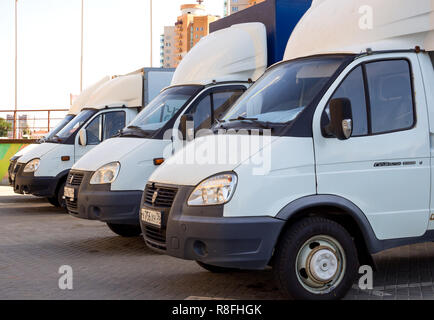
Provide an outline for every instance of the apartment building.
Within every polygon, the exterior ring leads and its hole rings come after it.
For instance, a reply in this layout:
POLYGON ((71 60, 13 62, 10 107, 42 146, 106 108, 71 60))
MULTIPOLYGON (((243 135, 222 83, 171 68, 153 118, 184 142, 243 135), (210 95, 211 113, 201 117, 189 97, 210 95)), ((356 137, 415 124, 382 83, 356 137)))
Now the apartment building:
POLYGON ((160 66, 166 68, 170 68, 175 67, 176 63, 176 45, 175 36, 176 38, 175 26, 164 26, 164 34, 161 35, 160 42, 160 66))
POLYGON ((262 2, 267 1, 265 0, 229 0, 225 1, 225 14, 228 15, 235 13, 262 2))
MULTIPOLYGON (((188 51, 203 37, 209 34, 209 24, 220 18, 218 16, 208 15, 205 10, 204 6, 197 4, 185 4, 181 6, 181 15, 178 17, 174 27, 174 62, 169 67, 177 67, 177 66, 188 51)), ((165 62, 163 66, 167 66, 165 62)))

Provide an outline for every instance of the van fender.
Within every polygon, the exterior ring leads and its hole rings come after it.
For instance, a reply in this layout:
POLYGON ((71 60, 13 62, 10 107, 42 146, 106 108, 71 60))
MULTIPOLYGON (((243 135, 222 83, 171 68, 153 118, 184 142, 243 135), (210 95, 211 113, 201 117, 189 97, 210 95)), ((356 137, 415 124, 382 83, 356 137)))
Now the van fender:
POLYGON ((306 196, 293 201, 280 210, 276 218, 287 221, 291 219, 296 214, 306 209, 324 206, 336 207, 344 211, 354 219, 362 233, 367 248, 370 253, 375 253, 383 250, 383 243, 376 236, 368 220, 363 212, 352 202, 342 197, 334 195, 309 195, 311 196, 306 196))

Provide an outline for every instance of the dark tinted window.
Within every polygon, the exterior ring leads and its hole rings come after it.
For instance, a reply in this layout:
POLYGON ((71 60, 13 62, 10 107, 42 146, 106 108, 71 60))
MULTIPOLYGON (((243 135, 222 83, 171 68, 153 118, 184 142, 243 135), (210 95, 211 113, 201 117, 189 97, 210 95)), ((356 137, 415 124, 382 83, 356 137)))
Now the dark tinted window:
POLYGON ((198 104, 195 109, 194 116, 194 124, 195 130, 206 128, 210 128, 212 119, 211 118, 211 97, 212 96, 208 95, 202 99, 198 104))
POLYGON ((230 91, 216 92, 212 94, 213 98, 213 104, 214 118, 220 120, 224 115, 229 108, 236 102, 239 97, 243 94, 244 90, 240 90, 234 91, 230 91))
POLYGON ((414 118, 411 81, 410 67, 408 62, 404 60, 393 60, 389 61, 374 62, 366 64, 366 71, 370 98, 372 134, 407 129, 413 126, 414 122, 414 118))
MULTIPOLYGON (((360 66, 351 72, 341 84, 332 97, 332 99, 341 98, 346 98, 350 100, 352 109, 353 119, 353 136, 362 136, 368 134, 368 127, 366 103, 362 67, 360 66)), ((327 122, 323 124, 323 128, 329 121, 329 106, 327 106, 325 113, 323 116, 327 122)))
POLYGON ((113 136, 118 133, 118 131, 125 127, 125 112, 123 111, 117 111, 115 112, 109 112, 104 114, 104 133, 103 138, 106 139, 110 138, 113 136))
POLYGON ((194 114, 194 120, 195 130, 204 129, 210 128, 216 119, 220 119, 233 104, 242 94, 244 90, 239 89, 235 90, 230 90, 213 92, 209 94, 199 102, 195 109, 194 114))
POLYGON ((98 115, 100 116, 95 117, 86 128, 87 142, 87 144, 92 145, 98 144, 101 142, 102 138, 102 115, 98 115))

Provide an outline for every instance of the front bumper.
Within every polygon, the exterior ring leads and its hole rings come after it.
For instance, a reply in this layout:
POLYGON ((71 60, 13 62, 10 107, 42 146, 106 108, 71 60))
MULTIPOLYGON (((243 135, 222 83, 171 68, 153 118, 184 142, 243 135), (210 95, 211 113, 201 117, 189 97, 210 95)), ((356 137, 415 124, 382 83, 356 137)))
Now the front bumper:
POLYGON ((8 179, 9 185, 13 187, 14 186, 15 172, 14 173, 16 162, 17 164, 17 160, 10 160, 9 166, 8 169, 8 179))
POLYGON ((162 226, 160 230, 141 221, 142 230, 148 246, 172 256, 189 260, 195 260, 212 265, 231 268, 248 269, 263 269, 269 264, 279 235, 284 225, 285 221, 269 217, 249 217, 235 218, 223 217, 223 206, 197 207, 191 207, 187 205, 187 199, 194 187, 179 186, 171 208, 167 209, 155 207, 145 202, 142 206, 150 209, 162 211, 162 226))
POLYGON ((15 177, 12 181, 15 193, 24 194, 31 194, 36 196, 45 197, 51 197, 55 196, 56 192, 56 188, 59 181, 59 177, 46 177, 34 176, 34 173, 24 173, 23 171, 25 164, 19 162, 15 168, 15 177))
POLYGON ((69 214, 78 218, 93 220, 99 220, 103 222, 117 224, 122 224, 139 225, 139 211, 141 199, 143 191, 110 191, 110 184, 96 185, 91 185, 89 182, 94 172, 86 171, 71 170, 67 180, 66 187, 74 188, 74 199, 66 198, 66 203, 69 214))

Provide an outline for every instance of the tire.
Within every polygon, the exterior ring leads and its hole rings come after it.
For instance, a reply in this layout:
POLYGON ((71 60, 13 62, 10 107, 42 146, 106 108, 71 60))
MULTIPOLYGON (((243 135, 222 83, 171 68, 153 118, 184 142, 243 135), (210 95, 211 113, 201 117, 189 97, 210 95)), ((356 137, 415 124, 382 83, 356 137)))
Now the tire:
POLYGON ((52 197, 47 198, 48 202, 54 206, 60 208, 66 209, 66 203, 65 199, 63 199, 64 192, 65 182, 62 182, 56 190, 56 194, 52 197))
POLYGON ((276 281, 282 292, 289 297, 302 300, 334 300, 343 298, 350 289, 356 278, 359 265, 357 251, 353 239, 344 227, 333 221, 319 217, 311 217, 299 221, 286 230, 280 240, 276 249, 275 263, 273 269, 276 281))
POLYGON ((56 193, 57 199, 58 207, 66 210, 66 200, 63 198, 64 194, 65 182, 66 181, 62 182, 57 190, 57 195, 56 193))
POLYGON ((110 229, 112 231, 118 235, 124 237, 136 237, 140 236, 142 232, 140 226, 123 224, 117 224, 107 223, 107 225, 110 229))
POLYGON ((197 264, 206 270, 211 272, 214 273, 226 273, 234 271, 236 269, 230 268, 228 268, 217 266, 206 264, 202 262, 198 261, 196 261, 197 264))
POLYGON ((53 196, 55 197, 51 197, 47 198, 48 202, 52 205, 56 207, 59 207, 59 205, 58 201, 57 196, 53 196))

